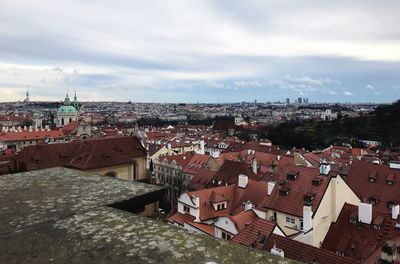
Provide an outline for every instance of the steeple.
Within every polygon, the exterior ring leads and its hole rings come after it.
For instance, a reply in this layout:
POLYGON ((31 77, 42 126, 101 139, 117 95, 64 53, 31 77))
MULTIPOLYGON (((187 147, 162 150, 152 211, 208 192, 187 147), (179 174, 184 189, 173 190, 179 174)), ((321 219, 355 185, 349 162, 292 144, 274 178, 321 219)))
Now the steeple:
POLYGON ((64 105, 67 105, 65 106, 70 105, 71 102, 70 101, 69 96, 67 91, 67 93, 64 101, 64 105))
POLYGON ((76 92, 75 90, 74 99, 72 104, 78 111, 79 108, 79 104, 77 98, 76 92))

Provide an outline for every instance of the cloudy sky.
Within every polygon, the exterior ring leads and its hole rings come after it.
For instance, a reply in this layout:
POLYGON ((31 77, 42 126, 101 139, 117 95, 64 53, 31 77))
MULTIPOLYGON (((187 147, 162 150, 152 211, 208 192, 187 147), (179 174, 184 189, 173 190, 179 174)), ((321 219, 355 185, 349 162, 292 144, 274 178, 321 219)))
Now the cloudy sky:
POLYGON ((388 0, 323 1, 317 0, 180 0, 139 1, 133 0, 42 0, 36 1, 0 0, 0 101, 22 100, 28 86, 33 100, 62 100, 66 92, 77 92, 80 100, 106 100, 152 102, 200 102, 275 101, 302 96, 318 102, 389 102, 400 99, 400 0, 388 0))

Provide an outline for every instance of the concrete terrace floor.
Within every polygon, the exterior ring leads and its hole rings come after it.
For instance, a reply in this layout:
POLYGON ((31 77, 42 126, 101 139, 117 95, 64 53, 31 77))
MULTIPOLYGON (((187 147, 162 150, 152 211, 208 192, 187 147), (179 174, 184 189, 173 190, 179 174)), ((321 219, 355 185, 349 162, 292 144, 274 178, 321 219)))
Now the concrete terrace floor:
POLYGON ((0 176, 0 263, 283 263, 295 263, 295 262, 228 242, 203 235, 194 234, 158 221, 110 207, 114 203, 134 199, 150 193, 159 191, 161 187, 135 182, 120 180, 64 168, 53 168, 43 170, 0 176))

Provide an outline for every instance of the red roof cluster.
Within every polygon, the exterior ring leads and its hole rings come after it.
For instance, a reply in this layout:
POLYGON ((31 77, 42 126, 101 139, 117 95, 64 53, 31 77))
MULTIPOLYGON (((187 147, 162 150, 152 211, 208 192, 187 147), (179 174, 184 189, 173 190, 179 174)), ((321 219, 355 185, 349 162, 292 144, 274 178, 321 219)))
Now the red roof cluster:
POLYGON ((345 204, 337 220, 337 222, 332 224, 322 245, 323 248, 332 252, 339 252, 345 256, 361 261, 366 261, 370 263, 373 263, 375 257, 381 255, 381 247, 385 241, 395 239, 398 243, 400 240, 400 229, 396 228, 396 224, 400 223, 397 219, 393 220, 390 215, 386 212, 374 209, 372 212, 372 220, 371 224, 367 224, 358 222, 358 207, 350 204, 345 204))
POLYGON ((135 157, 146 156, 145 150, 138 139, 135 137, 121 137, 119 138, 111 138, 95 139, 74 141, 69 143, 49 144, 41 144, 29 146, 22 150, 8 166, 10 172, 27 171, 47 168, 60 166, 71 167, 84 170, 104 167, 131 163, 131 159, 135 157))

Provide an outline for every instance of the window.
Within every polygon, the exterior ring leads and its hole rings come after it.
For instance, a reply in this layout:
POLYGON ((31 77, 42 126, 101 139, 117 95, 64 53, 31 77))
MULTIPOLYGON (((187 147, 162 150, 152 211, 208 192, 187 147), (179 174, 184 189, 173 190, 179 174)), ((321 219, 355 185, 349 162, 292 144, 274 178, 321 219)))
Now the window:
POLYGON ((190 212, 190 208, 188 206, 184 206, 184 208, 183 208, 185 213, 189 213, 190 212))
POLYGON ((286 223, 295 224, 295 219, 291 217, 287 216, 286 217, 286 223))
POLYGON ((227 233, 222 231, 222 238, 227 240, 231 239, 231 235, 227 233))
POLYGON ((222 204, 217 204, 217 210, 222 210, 226 208, 225 203, 220 203, 222 204))

